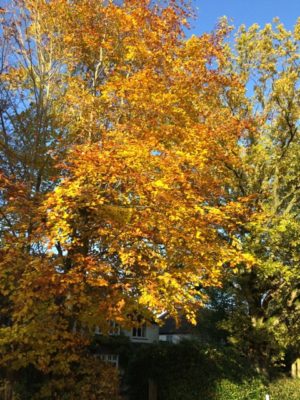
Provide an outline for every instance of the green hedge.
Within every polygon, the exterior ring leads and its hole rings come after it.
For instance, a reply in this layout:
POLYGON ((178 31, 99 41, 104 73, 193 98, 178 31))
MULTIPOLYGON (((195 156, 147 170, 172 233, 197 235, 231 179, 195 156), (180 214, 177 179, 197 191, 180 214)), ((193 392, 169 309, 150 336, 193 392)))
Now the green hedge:
POLYGON ((256 378, 249 381, 239 382, 241 383, 236 383, 226 379, 219 381, 216 385, 215 393, 213 397, 214 400, 264 400, 265 396, 268 392, 266 387, 261 380, 256 378))
POLYGON ((132 357, 127 373, 128 383, 131 389, 131 400, 143 400, 147 399, 148 379, 154 380, 158 386, 158 400, 265 400, 266 393, 270 395, 270 400, 300 400, 300 380, 288 379, 279 379, 268 383, 265 378, 259 375, 252 369, 248 361, 241 357, 232 349, 228 348, 218 349, 204 348, 200 342, 185 341, 175 345, 164 343, 141 347, 132 357))
POLYGON ((131 400, 145 400, 147 396, 148 379, 153 379, 158 385, 158 394, 159 400, 200 400, 199 393, 203 393, 202 400, 209 400, 211 397, 213 384, 215 377, 215 364, 210 357, 206 356, 200 344, 192 342, 188 343, 183 342, 177 345, 166 344, 156 344, 152 346, 145 346, 141 348, 132 359, 127 372, 128 382, 131 389, 131 400))
POLYGON ((271 383, 269 387, 270 400, 300 400, 300 379, 280 379, 273 382, 271 383))
POLYGON ((158 400, 258 400, 265 399, 260 397, 263 385, 259 379, 253 380, 255 374, 249 367, 249 363, 239 357, 236 353, 225 350, 219 351, 215 349, 206 348, 199 342, 184 341, 176 345, 165 343, 142 347, 131 360, 127 374, 129 387, 131 388, 131 400, 144 400, 147 396, 148 379, 154 380, 158 386, 158 400), (241 397, 241 391, 246 393, 247 397, 241 397))
POLYGON ((216 386, 215 396, 212 400, 265 400, 266 393, 270 395, 270 400, 300 400, 300 379, 289 379, 279 379, 270 383, 269 385, 265 385, 260 379, 255 379, 248 381, 237 383, 224 379, 218 382, 216 386))

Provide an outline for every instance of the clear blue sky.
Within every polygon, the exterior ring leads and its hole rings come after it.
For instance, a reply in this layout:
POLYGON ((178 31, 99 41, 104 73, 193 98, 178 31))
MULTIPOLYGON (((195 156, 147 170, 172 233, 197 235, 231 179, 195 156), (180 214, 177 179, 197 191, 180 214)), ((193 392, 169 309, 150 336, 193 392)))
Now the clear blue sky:
POLYGON ((198 16, 196 21, 192 21, 192 33, 200 34, 206 31, 211 31, 214 27, 219 17, 226 15, 228 18, 232 18, 234 26, 237 27, 242 24, 246 24, 248 26, 254 23, 257 23, 262 26, 266 23, 271 22, 274 17, 279 17, 288 29, 292 29, 295 24, 298 17, 300 17, 300 0, 193 0, 194 7, 197 7, 197 12, 198 16))

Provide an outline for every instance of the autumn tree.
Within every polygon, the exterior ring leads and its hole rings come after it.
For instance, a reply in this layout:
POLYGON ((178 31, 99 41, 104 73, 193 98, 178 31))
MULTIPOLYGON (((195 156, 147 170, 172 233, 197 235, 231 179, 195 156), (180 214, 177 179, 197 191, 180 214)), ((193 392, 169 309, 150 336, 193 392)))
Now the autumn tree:
POLYGON ((249 211, 247 196, 232 196, 234 172, 240 165, 240 143, 252 122, 233 111, 224 100, 224 92, 229 96, 238 96, 242 87, 236 74, 227 71, 223 39, 227 29, 222 25, 212 34, 184 39, 183 29, 191 13, 184 2, 157 2, 130 0, 122 2, 91 0, 18 0, 2 14, 2 85, 0 142, 1 216, 1 364, 8 380, 17 381, 25 369, 33 368, 46 379, 35 398, 87 398, 112 398, 114 373, 91 355, 89 345, 97 325, 105 334, 112 319, 125 327, 155 319, 159 312, 166 311, 176 317, 180 311, 193 321, 195 311, 203 301, 203 287, 219 285, 223 270, 239 263, 252 263, 254 257, 239 250, 239 233, 249 211))

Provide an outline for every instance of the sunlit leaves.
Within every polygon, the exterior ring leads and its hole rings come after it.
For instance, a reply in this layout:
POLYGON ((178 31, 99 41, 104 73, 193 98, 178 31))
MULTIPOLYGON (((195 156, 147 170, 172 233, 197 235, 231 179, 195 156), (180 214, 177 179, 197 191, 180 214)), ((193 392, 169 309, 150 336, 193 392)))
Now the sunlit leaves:
MULTIPOLYGON (((167 311, 175 317, 184 312, 191 321, 204 298, 203 287, 220 285, 223 270, 239 265, 253 265, 253 256, 241 251, 242 225, 250 216, 252 196, 236 195, 234 170, 241 167, 241 141, 253 125, 224 101, 225 93, 239 97, 243 92, 237 74, 226 70, 226 54, 223 42, 227 29, 224 24, 211 34, 184 39, 183 26, 191 13, 184 2, 156 2, 129 0, 122 2, 91 0, 70 1, 64 0, 18 0, 5 23, 8 30, 7 45, 10 50, 8 67, 2 81, 11 105, 6 110, 2 129, 1 200, 1 274, 6 280, 1 288, 6 311, 1 327, 6 365, 15 370, 31 365, 45 374, 60 373, 68 378, 65 382, 74 382, 76 375, 72 369, 79 361, 84 369, 90 360, 89 345, 96 326, 106 333, 110 319, 130 328, 136 318, 147 322, 155 320, 160 312, 167 311)), ((94 379, 93 362, 87 373, 89 386, 94 379)), ((52 383, 53 387, 61 384, 56 376, 52 383)))

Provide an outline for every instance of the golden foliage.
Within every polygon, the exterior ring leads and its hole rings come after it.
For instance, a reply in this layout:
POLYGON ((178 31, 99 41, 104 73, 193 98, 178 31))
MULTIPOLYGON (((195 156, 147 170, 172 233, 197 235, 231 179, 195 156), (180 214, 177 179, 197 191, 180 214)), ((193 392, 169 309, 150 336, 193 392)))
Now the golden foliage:
MULTIPOLYGON (((126 326, 130 326, 132 316, 137 314, 146 320, 155 319, 159 312, 167 310, 172 316, 184 312, 192 322, 204 295, 200 288, 219 285, 223 269, 240 263, 253 264, 251 255, 241 253, 236 234, 249 213, 248 199, 233 199, 229 189, 233 178, 232 170, 240 164, 240 141, 251 122, 234 112, 224 101, 224 93, 240 93, 241 88, 236 75, 226 72, 223 39, 226 33, 223 26, 213 34, 184 39, 183 28, 190 13, 182 2, 171 2, 164 6, 144 0, 127 0, 120 6, 111 1, 19 0, 12 18, 4 21, 5 38, 19 57, 13 60, 3 75, 3 87, 16 106, 8 110, 12 114, 6 128, 11 131, 12 140, 7 142, 3 131, 1 178, 1 254, 0 269, 3 282, 0 287, 5 313, 0 329, 4 364, 14 371, 31 365, 46 374, 70 374, 72 365, 84 361, 93 330, 96 325, 105 331, 108 320, 114 320, 126 326)), ((80 393, 82 398, 93 398, 88 394, 80 393)))

